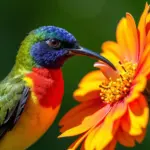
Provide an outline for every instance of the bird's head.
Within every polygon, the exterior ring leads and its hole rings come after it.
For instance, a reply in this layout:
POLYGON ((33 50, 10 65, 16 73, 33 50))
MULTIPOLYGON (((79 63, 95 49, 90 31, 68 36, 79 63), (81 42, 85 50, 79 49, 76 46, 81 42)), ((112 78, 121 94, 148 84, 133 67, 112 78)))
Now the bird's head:
POLYGON ((44 26, 30 32, 28 36, 26 37, 21 46, 20 49, 17 59, 18 61, 18 65, 22 64, 28 66, 32 66, 30 67, 36 66, 48 68, 52 69, 56 69, 61 67, 67 59, 73 56, 78 55, 82 55, 91 57, 104 62, 111 66, 113 69, 114 67, 110 61, 96 53, 86 49, 80 46, 75 37, 70 33, 64 29, 58 27, 52 26, 44 26))

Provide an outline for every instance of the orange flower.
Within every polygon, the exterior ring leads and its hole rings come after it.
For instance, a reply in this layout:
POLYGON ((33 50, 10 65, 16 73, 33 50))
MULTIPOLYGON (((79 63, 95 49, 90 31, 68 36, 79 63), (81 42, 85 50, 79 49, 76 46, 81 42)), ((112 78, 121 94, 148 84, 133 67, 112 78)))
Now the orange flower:
POLYGON ((144 11, 141 17, 137 28, 134 20, 131 14, 127 13, 125 17, 121 19, 117 27, 116 36, 117 42, 108 41, 103 44, 102 47, 103 52, 102 55, 111 61, 117 67, 117 71, 112 70, 108 65, 102 62, 98 62, 93 65, 101 69, 99 70, 93 71, 85 76, 81 81, 78 89, 74 93, 74 98, 81 103, 77 106, 69 111, 62 119, 60 122, 62 134, 58 137, 67 137, 79 135, 81 136, 68 148, 71 150, 75 150, 82 143, 81 150, 114 150, 117 142, 123 145, 129 147, 135 146, 135 142, 141 143, 144 138, 148 122, 149 116, 149 110, 145 96, 142 93, 146 86, 147 78, 150 72, 150 66, 149 62, 150 58, 150 32, 147 31, 150 29, 150 14, 148 14, 149 8, 148 4, 146 4, 144 11))

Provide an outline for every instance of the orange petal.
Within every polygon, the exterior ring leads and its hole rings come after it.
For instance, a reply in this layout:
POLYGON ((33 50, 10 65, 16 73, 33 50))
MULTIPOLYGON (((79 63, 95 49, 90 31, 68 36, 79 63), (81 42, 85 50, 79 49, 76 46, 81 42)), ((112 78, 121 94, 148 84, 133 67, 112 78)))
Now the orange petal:
POLYGON ((133 20, 131 16, 132 15, 127 14, 127 18, 122 18, 119 23, 117 28, 116 35, 117 41, 119 45, 120 45, 122 50, 121 52, 125 59, 129 60, 130 61, 136 62, 137 60, 137 49, 138 51, 137 47, 138 43, 137 42, 137 33, 135 37, 135 32, 134 32, 136 29, 134 22, 133 24, 133 20))
POLYGON ((113 138, 113 139, 104 150, 115 150, 115 149, 117 142, 115 138, 113 138))
POLYGON ((107 41, 102 44, 103 55, 108 59, 115 65, 117 62, 117 65, 120 60, 122 62, 124 59, 124 57, 123 57, 121 48, 118 44, 118 43, 111 41, 107 41), (111 56, 106 54, 109 53, 111 54, 111 56))
POLYGON ((150 80, 150 72, 147 77, 148 80, 150 80))
POLYGON ((138 98, 141 92, 143 92, 146 86, 146 82, 147 82, 145 77, 139 74, 133 81, 132 86, 130 90, 130 93, 128 97, 127 96, 125 100, 128 104, 129 103, 133 101, 137 98, 138 98))
POLYGON ((100 72, 104 72, 103 73, 107 79, 111 78, 111 79, 115 80, 119 75, 118 71, 114 71, 111 67, 106 64, 105 64, 102 62, 96 62, 94 65, 94 67, 96 67, 100 69, 102 71, 100 72))
MULTIPOLYGON (((146 18, 146 35, 148 36, 148 34, 150 30, 150 14, 149 12, 146 18)), ((149 41, 145 42, 147 43, 149 41)), ((147 36, 146 39, 147 40, 147 36)), ((150 38, 148 38, 148 39, 149 39, 150 38)))
POLYGON ((89 108, 96 106, 98 106, 98 109, 101 108, 100 103, 101 105, 100 101, 96 100, 98 101, 93 100, 83 103, 80 104, 71 109, 70 111, 65 114, 59 123, 60 126, 64 125, 66 121, 70 119, 71 118, 76 116, 76 114, 81 113, 88 109, 89 108))
POLYGON ((126 104, 122 102, 123 103, 116 103, 113 107, 112 109, 108 114, 105 119, 102 123, 97 131, 94 132, 96 133, 92 133, 87 137, 87 141, 85 141, 86 145, 86 147, 89 147, 89 150, 92 150, 97 149, 95 150, 103 149, 111 142, 114 136, 114 135, 118 128, 120 120, 119 118, 125 113, 126 109, 126 104), (102 138, 105 137, 106 134, 107 136, 106 138, 102 138), (88 141, 90 142, 87 142, 88 141))
POLYGON ((137 99, 131 103, 129 105, 128 109, 128 113, 125 114, 121 120, 121 125, 123 130, 131 135, 136 136, 142 134, 143 131, 142 128, 146 128, 147 126, 149 115, 149 111, 148 107, 146 103, 146 101, 143 95, 140 95, 138 99, 137 99))
POLYGON ((127 106, 126 102, 122 101, 123 102, 119 102, 115 104, 114 105, 109 113, 106 118, 107 119, 113 122, 114 121, 121 118, 126 112, 127 108, 127 106))
POLYGON ((110 110, 111 109, 110 105, 104 105, 104 106, 95 111, 95 107, 93 110, 93 108, 89 108, 86 110, 85 111, 83 116, 80 111, 80 113, 77 114, 81 114, 79 116, 77 115, 79 117, 73 117, 68 121, 64 122, 64 128, 66 129, 61 129, 66 131, 59 136, 60 137, 72 136, 80 134, 88 130, 94 126, 95 126, 102 120, 103 120, 106 115, 110 110), (73 118, 77 118, 76 120, 73 118))
POLYGON ((86 137, 88 135, 89 131, 87 132, 82 135, 74 142, 69 146, 68 150, 76 150, 86 137))
POLYGON ((81 102, 86 101, 93 99, 100 98, 99 94, 100 92, 100 87, 99 89, 100 81, 102 81, 106 79, 104 76, 101 71, 97 70, 95 71, 93 71, 89 73, 83 78, 79 84, 79 88, 75 91, 73 95, 76 100, 81 102))
MULTIPOLYGON (((146 37, 147 35, 150 30, 150 22, 149 22, 147 23, 145 29, 146 27, 145 31, 146 29, 146 37)), ((147 38, 146 39, 147 41, 147 38)))
POLYGON ((88 84, 86 83, 92 82, 96 82, 96 81, 100 82, 101 80, 105 80, 106 78, 105 77, 100 70, 95 70, 91 72, 90 72, 83 77, 79 84, 79 87, 84 87, 88 84))
POLYGON ((91 150, 96 150, 94 149, 99 150, 101 150, 105 148, 110 142, 113 138, 112 130, 113 126, 113 123, 111 123, 107 124, 109 123, 106 124, 106 123, 100 128, 99 129, 96 133, 92 141, 91 142, 91 150), (107 138, 106 136, 107 134, 107 138))
MULTIPOLYGON (((67 113, 64 116, 60 121, 59 124, 61 126, 65 126, 72 123, 72 127, 73 126, 80 124, 80 123, 85 117, 90 115, 94 113, 94 112, 98 110, 102 107, 100 101, 96 100, 97 101, 93 100, 89 100, 91 101, 88 101, 84 103, 82 103, 77 106, 73 108, 67 113), (79 116, 75 114, 80 114, 80 117, 77 117, 79 116), (90 108, 90 112, 89 110, 90 108), (73 122, 72 120, 73 118, 73 122)), ((62 131, 63 129, 62 127, 61 131, 64 132, 62 131)))
POLYGON ((142 134, 134 137, 135 139, 138 143, 142 143, 142 142, 144 139, 146 135, 146 129, 143 129, 143 130, 142 134))
POLYGON ((119 120, 118 120, 115 122, 110 122, 109 120, 105 120, 101 125, 95 134, 93 139, 90 144, 89 143, 91 149, 88 150, 101 150, 105 148, 105 146, 106 148, 108 144, 110 144, 119 125, 119 120))
POLYGON ((80 88, 74 91, 73 95, 74 99, 80 102, 82 102, 94 99, 99 99, 100 101, 100 94, 99 96, 100 92, 100 88, 99 87, 100 83, 98 82, 94 82, 90 84, 87 84, 89 85, 85 88, 80 88))
POLYGON ((126 43, 124 39, 125 35, 124 37, 125 32, 124 34, 125 31, 124 30, 126 23, 126 18, 122 18, 119 22, 117 27, 116 34, 117 43, 119 44, 122 50, 122 54, 125 60, 126 57, 127 59, 128 54, 128 50, 126 48, 126 43))
POLYGON ((135 61, 136 63, 138 59, 137 55, 138 56, 139 51, 139 47, 138 38, 136 24, 134 19, 132 15, 128 13, 126 13, 126 17, 129 31, 130 35, 127 35, 131 38, 128 40, 132 40, 128 43, 131 43, 129 44, 130 46, 129 47, 131 55, 131 56, 135 61))
POLYGON ((150 30, 149 30, 146 37, 146 43, 147 45, 150 41, 150 30))
POLYGON ((150 62, 149 64, 150 56, 150 42, 147 46, 146 44, 146 47, 144 51, 141 55, 141 58, 140 58, 137 70, 136 75, 139 75, 137 74, 141 75, 142 74, 146 76, 150 73, 150 62))
POLYGON ((150 80, 147 81, 146 91, 149 95, 150 93, 150 80))
POLYGON ((146 128, 148 123, 149 115, 149 110, 148 105, 144 96, 143 95, 139 95, 141 96, 135 101, 129 104, 129 114, 131 122, 132 122, 137 125, 141 128, 146 128))
POLYGON ((140 34, 140 55, 144 49, 146 38, 146 29, 145 31, 146 23, 146 18, 148 14, 149 8, 149 6, 146 2, 145 8, 139 22, 138 27, 140 34))
POLYGON ((121 126, 122 130, 133 136, 140 135, 142 133, 142 129, 140 128, 138 128, 140 127, 136 125, 131 122, 129 115, 129 113, 127 113, 122 117, 121 122, 121 126))
POLYGON ((150 22, 150 13, 148 13, 146 17, 146 24, 150 22))
POLYGON ((84 146, 84 141, 83 144, 81 146, 80 150, 86 150, 84 146))
POLYGON ((91 132, 90 132, 85 140, 84 146, 85 148, 85 150, 93 150, 91 146, 91 143, 94 138, 95 135, 98 130, 99 130, 100 126, 95 127, 91 132))
MULTIPOLYGON (((120 64, 118 63, 121 62, 121 63, 124 62, 125 59, 124 58, 119 60, 114 54, 113 52, 105 50, 107 51, 104 52, 100 54, 112 62, 117 69, 117 71, 115 71, 107 65, 105 64, 106 67, 103 66, 102 71, 105 75, 106 73, 106 77, 109 78, 110 76, 113 80, 114 79, 119 76, 120 71, 122 71, 122 68, 120 64)), ((103 62, 99 62, 102 64, 103 64, 103 62)), ((123 50, 121 49, 120 49, 121 51, 123 50)), ((124 56, 123 53, 122 56, 124 56)), ((100 69, 102 68, 100 67, 99 67, 100 69)))
POLYGON ((120 130, 117 131, 116 137, 119 143, 123 145, 123 146, 130 147, 134 147, 135 145, 135 141, 133 137, 126 132, 120 129, 120 130))

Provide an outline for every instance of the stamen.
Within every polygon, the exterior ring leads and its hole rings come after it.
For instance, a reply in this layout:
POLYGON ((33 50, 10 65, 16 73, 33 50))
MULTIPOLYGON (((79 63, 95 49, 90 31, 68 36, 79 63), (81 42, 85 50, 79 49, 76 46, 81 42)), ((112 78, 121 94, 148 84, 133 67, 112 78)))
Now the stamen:
POLYGON ((123 80, 123 77, 120 73, 120 76, 123 80))
POLYGON ((122 64, 120 60, 119 62, 120 66, 122 64))
POLYGON ((123 72, 121 72, 119 77, 118 78, 114 80, 111 78, 110 77, 107 81, 101 82, 100 86, 99 86, 101 91, 100 94, 101 100, 107 103, 113 103, 122 99, 129 93, 131 84, 132 84, 132 82, 135 71, 137 65, 135 64, 130 63, 132 62, 127 62, 127 61, 124 63, 122 63, 119 61, 120 66, 123 68, 123 72))
POLYGON ((124 71, 126 72, 126 71, 124 67, 121 62, 120 60, 119 63, 124 71))

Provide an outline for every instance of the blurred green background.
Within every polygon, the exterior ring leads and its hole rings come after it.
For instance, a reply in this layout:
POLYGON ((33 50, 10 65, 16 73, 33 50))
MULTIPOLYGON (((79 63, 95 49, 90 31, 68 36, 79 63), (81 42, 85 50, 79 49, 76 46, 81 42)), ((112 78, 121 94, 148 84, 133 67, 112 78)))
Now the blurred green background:
MULTIPOLYGON (((20 42, 24 39, 28 32, 40 26, 47 25, 53 25, 65 28, 76 36, 82 46, 86 47, 95 51, 100 52, 100 47, 102 43, 107 40, 115 40, 115 32, 117 24, 121 17, 125 16, 125 12, 130 12, 135 18, 137 22, 140 15, 144 8, 145 4, 145 0, 80 0, 12 0, 1 0, 0 7, 0 65, 1 69, 0 74, 0 79, 3 79, 8 73, 12 67, 14 63, 16 54, 19 47, 20 42)), ((61 139, 57 139, 59 132, 58 123, 61 117, 72 107, 76 105, 76 102, 72 99, 72 94, 81 78, 88 72, 93 69, 93 60, 83 57, 75 57, 67 62, 63 68, 65 84, 65 93, 62 106, 59 114, 53 125, 45 135, 36 143, 28 150, 40 150, 44 149, 55 150, 65 150, 74 139, 69 138, 61 139)), ((146 138, 142 144, 135 147, 134 150, 142 149, 147 150, 149 149, 150 132, 148 132, 146 138)), ((118 150, 123 150, 127 149, 120 146, 117 147, 118 150)))

